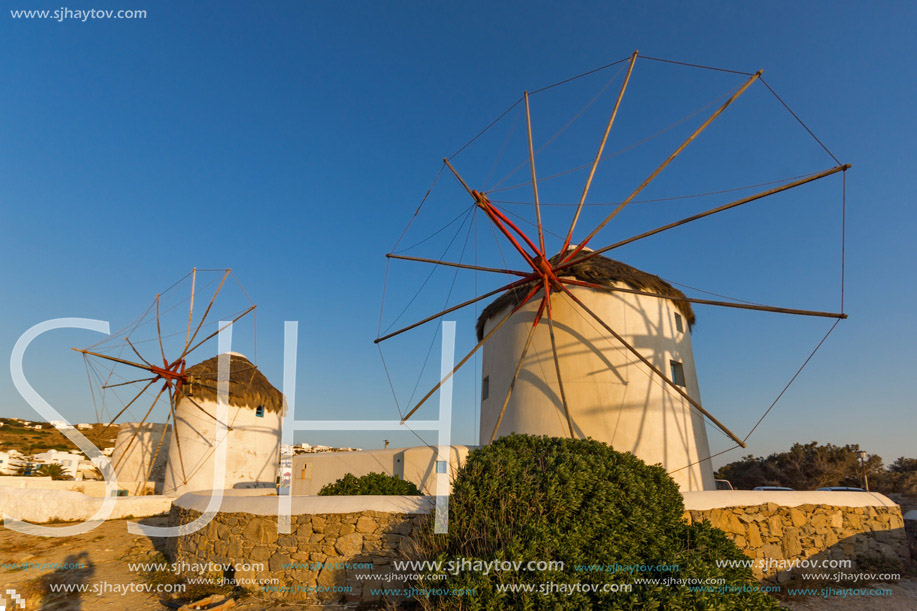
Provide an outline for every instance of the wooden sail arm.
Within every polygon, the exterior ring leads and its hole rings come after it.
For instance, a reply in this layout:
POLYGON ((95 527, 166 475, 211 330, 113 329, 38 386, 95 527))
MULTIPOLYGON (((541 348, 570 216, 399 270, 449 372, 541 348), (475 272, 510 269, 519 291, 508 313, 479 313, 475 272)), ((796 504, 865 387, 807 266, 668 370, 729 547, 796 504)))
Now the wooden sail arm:
POLYGON ((760 77, 762 71, 760 70, 753 75, 719 108, 700 126, 622 202, 588 235, 578 245, 572 252, 565 256, 564 261, 575 257, 599 231, 603 228, 672 162, 699 135, 743 93, 760 77))
POLYGON ((527 337, 526 341, 502 406, 490 438, 491 444, 495 439, 497 434, 520 373, 527 353, 533 340, 535 330, 541 319, 546 306, 546 300, 543 298, 527 337))
POLYGON ((381 337, 374 340, 376 344, 386 340, 436 319, 444 315, 462 308, 480 301, 489 297, 520 286, 535 279, 535 275, 531 274, 526 278, 522 280, 513 282, 498 288, 473 299, 464 302, 427 317, 415 323, 381 337))
POLYGON ((461 361, 428 392, 424 396, 401 420, 402 423, 406 422, 424 403, 472 357, 513 315, 533 297, 541 287, 536 285, 526 297, 491 329, 473 348, 461 361))
POLYGON ((845 319, 849 316, 844 313, 837 313, 778 307, 755 304, 749 304, 684 297, 680 297, 614 286, 609 286, 561 277, 560 282, 569 285, 574 285, 611 293, 624 293, 699 304, 750 310, 806 316, 845 319))
POLYGON ((570 257, 555 268, 558 272, 566 268, 576 265, 601 254, 634 242, 718 213, 803 185, 832 175, 836 173, 845 171, 851 167, 849 164, 844 164, 780 186, 743 198, 734 201, 645 232, 602 248, 583 254, 578 258, 570 260, 570 257))
POLYGON ((622 100, 637 58, 638 52, 635 50, 631 57, 630 63, 615 104, 593 163, 588 176, 579 202, 568 232, 560 252, 565 252, 570 245, 573 233, 590 188, 597 166, 601 159, 603 151, 619 109, 622 100))
POLYGON ((560 396, 569 434, 572 440, 575 436, 573 426, 562 378, 556 343, 552 310, 550 300, 551 296, 550 291, 550 286, 546 277, 544 283, 545 297, 545 301, 547 305, 548 325, 552 352, 558 384, 560 396))

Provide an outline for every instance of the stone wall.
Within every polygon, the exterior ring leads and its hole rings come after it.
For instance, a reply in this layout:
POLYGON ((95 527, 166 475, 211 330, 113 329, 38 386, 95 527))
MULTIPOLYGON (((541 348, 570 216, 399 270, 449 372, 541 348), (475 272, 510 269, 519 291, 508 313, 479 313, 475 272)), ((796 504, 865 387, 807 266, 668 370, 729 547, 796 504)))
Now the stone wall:
POLYGON ((749 557, 758 560, 753 566, 756 578, 774 578, 782 582, 791 576, 790 561, 808 559, 817 561, 852 560, 881 557, 887 560, 907 562, 910 556, 900 508, 896 505, 859 507, 807 504, 791 507, 771 502, 759 505, 686 510, 685 517, 687 522, 707 521, 726 532, 749 557))
MULTIPOLYGON (((173 562, 238 567, 233 576, 242 587, 261 591, 261 596, 291 601, 372 601, 380 598, 370 590, 382 587, 399 588, 407 585, 394 570, 393 561, 407 553, 433 510, 433 497, 364 496, 360 497, 330 497, 294 496, 291 500, 291 534, 277 534, 278 496, 255 490, 226 490, 214 519, 199 531, 170 540, 173 562)), ((859 560, 882 557, 883 561, 906 562, 909 557, 907 537, 900 507, 882 495, 850 492, 704 491, 684 493, 687 522, 706 521, 726 532, 752 560, 755 577, 785 581, 797 569, 791 562, 851 560, 855 571, 859 560)), ((186 524, 200 517, 210 502, 209 493, 187 493, 172 503, 170 525, 186 524)), ((835 567, 825 566, 816 572, 830 571, 835 567)))
MULTIPOLYGON (((380 600, 370 589, 385 587, 401 587, 402 581, 385 581, 386 575, 393 573, 392 558, 398 558, 427 517, 422 514, 392 513, 368 510, 348 513, 334 513, 291 516, 291 534, 277 534, 277 516, 219 512, 206 527, 192 534, 171 539, 173 562, 228 565, 239 568, 231 573, 236 582, 248 589, 261 590, 261 596, 283 600, 347 601, 351 602, 380 600), (360 575, 376 579, 359 579, 360 575)), ((170 525, 186 524, 202 515, 197 510, 179 507, 176 503, 170 512, 170 525)))

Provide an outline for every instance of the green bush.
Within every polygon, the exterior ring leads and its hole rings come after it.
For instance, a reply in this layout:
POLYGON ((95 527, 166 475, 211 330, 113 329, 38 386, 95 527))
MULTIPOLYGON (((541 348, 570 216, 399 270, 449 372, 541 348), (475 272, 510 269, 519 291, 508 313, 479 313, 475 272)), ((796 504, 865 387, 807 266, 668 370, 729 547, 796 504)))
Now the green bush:
POLYGON ((398 477, 373 472, 358 478, 349 473, 334 483, 325 486, 317 493, 321 496, 348 495, 420 495, 421 493, 417 486, 411 482, 403 480, 398 477))
POLYGON ((457 564, 447 565, 437 574, 427 573, 416 588, 474 589, 474 595, 417 596, 422 607, 429 609, 498 610, 589 609, 690 610, 751 610, 780 608, 768 595, 757 591, 750 569, 716 567, 715 560, 742 560, 747 557, 720 531, 705 524, 683 524, 683 501, 676 485, 661 466, 648 466, 630 453, 620 453, 597 441, 511 435, 472 452, 455 480, 450 500, 448 535, 427 534, 419 540, 414 558, 446 561, 522 561, 521 571, 484 571, 456 570, 457 564), (643 578, 696 580, 719 579, 734 591, 723 593, 718 585, 708 592, 692 591, 686 584, 637 584, 643 578), (563 570, 524 570, 529 561, 563 561, 563 570), (533 584, 535 593, 511 593, 498 590, 504 584, 533 584), (612 592, 561 591, 592 584, 611 586, 612 592), (678 565, 677 572, 658 572, 661 565, 678 565), (613 590, 631 584, 631 593, 613 590))

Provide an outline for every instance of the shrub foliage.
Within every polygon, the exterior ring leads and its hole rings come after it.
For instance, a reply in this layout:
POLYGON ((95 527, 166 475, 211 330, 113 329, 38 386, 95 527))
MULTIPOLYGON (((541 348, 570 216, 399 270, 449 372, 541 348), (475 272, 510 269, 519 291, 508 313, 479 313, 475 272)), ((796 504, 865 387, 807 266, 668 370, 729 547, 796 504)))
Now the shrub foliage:
POLYGON ((421 495, 420 491, 415 484, 397 477, 373 472, 359 478, 349 473, 342 478, 331 484, 325 486, 317 493, 321 496, 348 495, 421 495))
POLYGON ((715 560, 741 560, 746 558, 722 532, 706 524, 684 525, 682 498, 676 485, 661 466, 649 466, 629 453, 621 453, 598 441, 511 435, 472 452, 456 478, 450 500, 448 535, 433 535, 432 531, 419 541, 416 557, 444 561, 443 570, 427 576, 417 587, 475 591, 473 595, 418 596, 417 600, 427 609, 518 610, 565 609, 720 610, 778 609, 774 600, 757 590, 748 568, 717 568, 715 560), (495 571, 454 570, 462 559, 486 561, 522 561, 521 570, 495 571), (691 590, 686 581, 722 578, 722 584, 707 591, 691 590), (562 561, 563 570, 525 570, 529 561, 562 561), (530 584, 534 593, 500 591, 504 584, 530 584), (639 584, 634 582, 645 578, 686 582, 639 584), (587 592, 579 583, 599 588, 597 592, 587 592), (631 592, 619 591, 630 583, 631 592), (608 583, 611 592, 600 591, 608 583))

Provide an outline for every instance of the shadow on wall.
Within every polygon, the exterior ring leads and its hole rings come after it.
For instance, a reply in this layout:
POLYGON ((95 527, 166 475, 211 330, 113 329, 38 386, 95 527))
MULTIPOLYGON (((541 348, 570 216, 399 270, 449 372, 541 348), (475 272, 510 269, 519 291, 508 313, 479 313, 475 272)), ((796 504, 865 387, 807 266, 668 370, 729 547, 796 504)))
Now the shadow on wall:
POLYGON ((233 489, 276 489, 276 484, 272 482, 244 481, 242 482, 237 482, 232 485, 233 489))
POLYGON ((810 556, 796 558, 793 564, 786 560, 780 561, 780 568, 766 577, 763 581, 805 588, 826 587, 884 587, 880 585, 869 586, 868 584, 897 583, 901 576, 917 571, 917 564, 906 547, 904 527, 870 533, 859 533, 841 540, 827 548, 810 556))
POLYGON ((912 510, 905 518, 905 527, 911 558, 914 563, 917 563, 917 510, 912 510))
MULTIPOLYGON (((149 537, 149 541, 156 551, 168 557, 171 549, 169 545, 171 538, 163 537, 149 537)), ((154 516, 136 520, 140 525, 162 527, 169 526, 169 520, 167 516, 154 516)))

